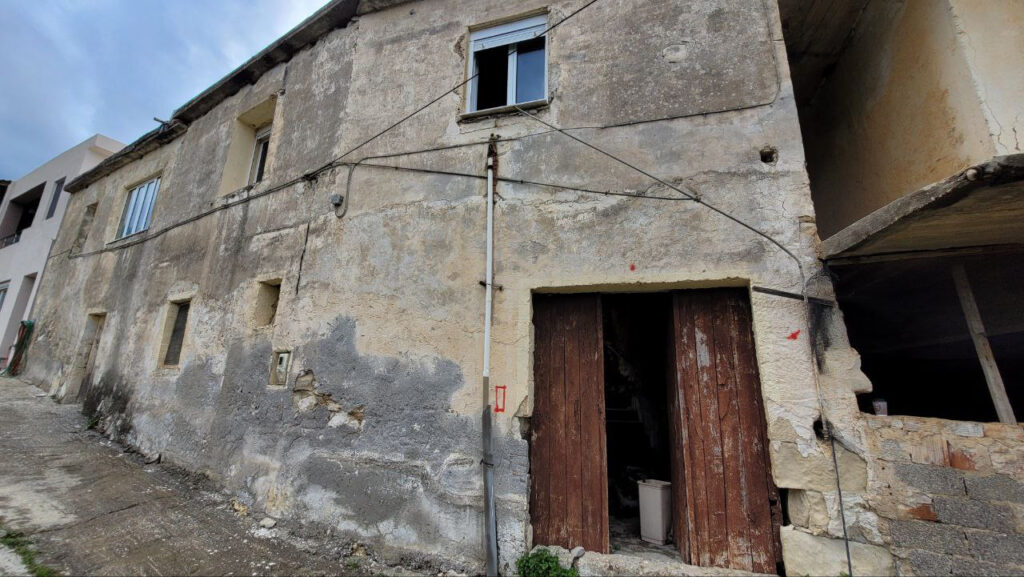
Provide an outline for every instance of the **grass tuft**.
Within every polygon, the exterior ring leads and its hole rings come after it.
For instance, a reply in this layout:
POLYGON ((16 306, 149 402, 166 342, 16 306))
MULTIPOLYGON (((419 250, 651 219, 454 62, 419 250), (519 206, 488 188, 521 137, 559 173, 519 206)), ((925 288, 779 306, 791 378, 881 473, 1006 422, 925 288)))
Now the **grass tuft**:
POLYGON ((37 562, 36 557, 37 553, 32 547, 31 543, 22 533, 10 531, 0 526, 0 545, 8 547, 15 552, 19 556, 26 567, 34 577, 55 577, 60 574, 53 569, 37 562))

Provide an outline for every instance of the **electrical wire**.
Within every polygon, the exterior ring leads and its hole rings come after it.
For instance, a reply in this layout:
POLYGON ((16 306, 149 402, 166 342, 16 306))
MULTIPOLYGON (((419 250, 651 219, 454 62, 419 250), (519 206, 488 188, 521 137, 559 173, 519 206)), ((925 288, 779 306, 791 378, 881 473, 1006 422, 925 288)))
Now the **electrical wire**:
MULTIPOLYGON (((315 177, 320 173, 331 168, 336 163, 400 125, 467 84, 479 76, 479 73, 475 73, 409 114, 350 149, 320 168, 312 172, 310 176, 315 177)), ((544 35, 574 17, 588 7, 594 4, 599 0, 591 0, 549 27, 534 36, 536 38, 544 35)))
MULTIPOLYGON (((617 192, 584 188, 561 184, 505 177, 496 177, 497 181, 506 183, 558 189, 596 195, 670 201, 689 201, 693 199, 683 197, 673 197, 617 192)), ((398 166, 370 163, 361 163, 357 166, 430 174, 486 180, 487 176, 476 174, 423 168, 398 166)), ((356 164, 354 163, 350 165, 354 168, 356 164)))
POLYGON ((796 265, 801 278, 800 293, 806 301, 806 277, 801 262, 795 254, 776 239, 737 217, 702 200, 699 194, 688 186, 685 190, 666 181, 632 164, 625 160, 567 132, 560 128, 514 105, 515 109, 521 114, 536 121, 593 150, 675 191, 736 223, 770 242, 791 258, 796 265))

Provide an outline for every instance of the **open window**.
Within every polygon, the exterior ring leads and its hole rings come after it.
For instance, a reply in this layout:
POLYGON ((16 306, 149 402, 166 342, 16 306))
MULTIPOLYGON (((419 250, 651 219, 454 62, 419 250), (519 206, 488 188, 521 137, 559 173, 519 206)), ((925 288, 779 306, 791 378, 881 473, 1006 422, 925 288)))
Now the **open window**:
POLYGON ((249 172, 248 184, 253 185, 262 181, 266 165, 271 129, 269 125, 259 129, 256 133, 256 140, 249 172))
POLYGON ((272 140, 272 125, 277 101, 276 97, 271 97, 238 116, 232 123, 226 160, 218 193, 224 195, 230 194, 244 187, 258 184, 270 173, 272 162, 271 146, 272 140))
POLYGON ((141 184, 131 189, 126 199, 126 203, 118 233, 118 238, 129 236, 147 230, 151 221, 152 213, 160 185, 160 177, 156 177, 141 184))
POLYGON ((547 52, 545 32, 547 28, 547 15, 539 15, 533 17, 472 32, 470 39, 469 73, 472 79, 469 85, 468 112, 472 112, 528 103, 543 102, 547 97, 547 52))
POLYGON ((174 367, 179 364, 184 344, 184 339, 187 329, 191 300, 181 300, 169 302, 163 326, 163 337, 161 343, 160 362, 163 367, 174 367))
POLYGON ((851 343, 862 356, 862 368, 873 384, 873 391, 859 395, 860 408, 865 412, 987 422, 1017 422, 1024 409, 1024 311, 1021 284, 1024 279, 1024 253, 1010 252, 1004 254, 955 256, 894 260, 890 257, 875 261, 831 266, 851 343))
POLYGON ((0 223, 0 247, 8 246, 19 242, 22 232, 32 226, 44 191, 46 182, 34 187, 23 194, 11 199, 0 223))
POLYGON ((272 326, 275 321, 280 297, 281 279, 263 281, 258 283, 255 307, 253 321, 254 326, 258 328, 272 326))

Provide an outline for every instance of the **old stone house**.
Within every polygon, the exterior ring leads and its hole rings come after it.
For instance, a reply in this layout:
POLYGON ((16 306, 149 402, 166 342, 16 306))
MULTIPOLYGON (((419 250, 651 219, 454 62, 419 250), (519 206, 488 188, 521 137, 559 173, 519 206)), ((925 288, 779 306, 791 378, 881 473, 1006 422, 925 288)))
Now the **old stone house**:
MULTIPOLYGON (((925 323, 904 334, 882 325, 910 307, 897 291, 924 287, 903 276, 921 261, 947 272, 964 264, 931 258, 987 257, 990 244, 1004 264, 966 267, 1012 274, 1020 219, 1016 217, 1020 76, 1001 74, 1006 42, 1021 44, 1021 5, 1000 2, 1000 19, 958 0, 913 3, 714 0, 419 0, 336 0, 177 111, 172 119, 66 186, 73 194, 40 289, 27 377, 101 418, 104 430, 144 452, 209 475, 267 514, 325 527, 385 554, 442 558, 466 569, 509 572, 532 545, 584 546, 584 572, 692 572, 695 565, 787 574, 918 574, 1022 570, 1024 430, 992 410, 962 415, 937 412, 941 398, 914 382, 922 411, 909 398, 893 350, 928 368, 927 338, 979 344, 980 356, 954 358, 987 370, 944 402, 1022 409, 1010 342, 999 398, 985 333, 941 334, 925 323), (644 546, 637 525, 637 480, 671 480, 673 546, 644 546), (851 335, 879 361, 863 370, 842 318, 849 302, 851 335), (904 240, 932 243, 891 250, 886 242, 908 226, 904 240), (972 221, 974 236, 960 234, 957 217, 972 221), (956 196, 935 202, 934 188, 933 183, 956 196), (932 213, 930 234, 917 226, 932 213), (816 210, 828 240, 819 241, 816 210)), ((933 363, 930 379, 947 397, 955 384, 933 363)), ((986 277, 967 304, 1004 282, 986 277)), ((993 302, 1010 308, 1014 300, 998 290, 993 302)))

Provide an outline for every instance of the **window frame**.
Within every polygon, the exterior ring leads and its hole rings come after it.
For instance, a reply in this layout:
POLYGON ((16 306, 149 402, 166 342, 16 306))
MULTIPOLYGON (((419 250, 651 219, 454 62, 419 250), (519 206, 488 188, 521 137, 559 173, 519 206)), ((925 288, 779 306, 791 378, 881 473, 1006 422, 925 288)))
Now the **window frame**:
POLYGON ((116 240, 142 233, 148 230, 152 222, 152 217, 159 192, 162 179, 162 175, 155 175, 129 188, 125 200, 121 218, 117 228, 116 240), (137 199, 136 192, 146 188, 152 183, 156 183, 151 196, 146 193, 146 198, 142 201, 146 205, 144 221, 138 221, 143 213, 134 214, 137 199), (129 233, 130 222, 132 229, 129 233))
POLYGON ((548 21, 547 11, 518 18, 498 24, 481 26, 470 30, 467 64, 467 93, 465 114, 471 115, 504 109, 513 106, 534 105, 548 102, 549 76, 549 44, 547 35, 548 21), (506 99, 504 105, 481 109, 476 107, 478 87, 477 52, 503 46, 508 46, 508 58, 506 88, 506 99), (543 87, 543 98, 520 102, 516 101, 517 83, 518 44, 537 38, 544 38, 543 87))
POLYGON ((266 169, 269 152, 269 148, 272 129, 272 124, 269 124, 255 131, 255 141, 252 155, 250 161, 249 171, 247 177, 247 186, 253 186, 261 182, 266 175, 266 169))

